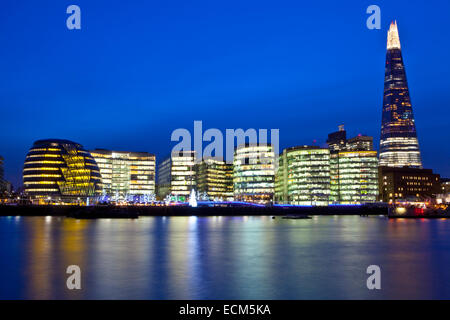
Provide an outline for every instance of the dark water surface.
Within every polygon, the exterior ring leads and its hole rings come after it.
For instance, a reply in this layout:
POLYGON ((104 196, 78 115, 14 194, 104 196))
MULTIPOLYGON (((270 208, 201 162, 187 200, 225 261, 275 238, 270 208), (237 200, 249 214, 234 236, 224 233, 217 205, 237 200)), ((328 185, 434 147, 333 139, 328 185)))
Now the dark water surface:
POLYGON ((50 217, 0 217, 0 299, 270 299, 450 299, 450 220, 391 220, 381 217, 362 218, 358 216, 339 217, 315 217, 311 220, 286 220, 267 217, 146 217, 135 220, 80 220, 50 217), (66 268, 70 265, 79 265, 82 273, 82 290, 68 290, 66 286, 66 268), (373 264, 381 267, 382 290, 368 290, 366 286, 366 267, 373 264))

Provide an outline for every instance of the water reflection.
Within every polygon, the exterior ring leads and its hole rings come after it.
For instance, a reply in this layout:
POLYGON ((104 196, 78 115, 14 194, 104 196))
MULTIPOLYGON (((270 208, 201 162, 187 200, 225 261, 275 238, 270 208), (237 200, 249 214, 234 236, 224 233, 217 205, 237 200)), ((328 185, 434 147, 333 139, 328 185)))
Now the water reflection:
POLYGON ((246 217, 169 217, 141 218, 137 220, 83 220, 49 217, 0 218, 0 248, 2 257, 0 267, 0 298, 21 299, 294 299, 387 299, 450 298, 450 273, 448 267, 450 263, 450 220, 388 220, 382 217, 315 217, 311 220, 286 220, 252 216, 246 217), (372 264, 380 265, 382 272, 382 291, 371 291, 366 288, 366 267, 372 264), (66 267, 74 264, 80 266, 82 273, 82 290, 67 290, 66 285, 66 267))

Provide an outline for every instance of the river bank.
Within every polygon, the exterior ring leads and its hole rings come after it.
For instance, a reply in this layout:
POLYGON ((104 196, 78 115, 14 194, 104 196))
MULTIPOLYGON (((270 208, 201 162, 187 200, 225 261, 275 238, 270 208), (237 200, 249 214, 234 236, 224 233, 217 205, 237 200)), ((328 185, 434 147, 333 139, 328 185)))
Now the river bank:
POLYGON ((0 205, 0 216, 63 216, 101 218, 122 218, 129 214, 130 217, 147 216, 274 216, 297 215, 387 215, 387 208, 368 206, 346 206, 336 205, 325 207, 314 206, 310 207, 254 206, 234 206, 222 207, 202 206, 198 207, 180 206, 125 206, 121 207, 113 206, 65 206, 45 205, 41 206, 21 205, 0 205))

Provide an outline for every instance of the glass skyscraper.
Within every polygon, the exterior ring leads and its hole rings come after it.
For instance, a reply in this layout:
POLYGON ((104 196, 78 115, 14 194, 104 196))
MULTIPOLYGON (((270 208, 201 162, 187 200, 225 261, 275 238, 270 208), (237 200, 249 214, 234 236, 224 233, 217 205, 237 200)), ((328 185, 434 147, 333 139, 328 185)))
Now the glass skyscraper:
POLYGON ((422 164, 414 119, 412 109, 406 75, 402 55, 397 23, 393 21, 388 32, 386 61, 385 70, 385 81, 380 144, 380 166, 399 167, 407 166, 412 167, 421 168, 422 164))

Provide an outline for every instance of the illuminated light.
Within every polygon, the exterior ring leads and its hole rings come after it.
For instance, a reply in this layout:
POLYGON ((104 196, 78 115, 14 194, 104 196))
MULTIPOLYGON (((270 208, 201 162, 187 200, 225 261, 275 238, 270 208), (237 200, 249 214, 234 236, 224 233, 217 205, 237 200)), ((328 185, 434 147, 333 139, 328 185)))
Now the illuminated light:
POLYGON ((394 49, 401 49, 400 41, 399 36, 397 23, 396 21, 391 23, 388 33, 387 45, 387 49, 389 50, 394 49))

